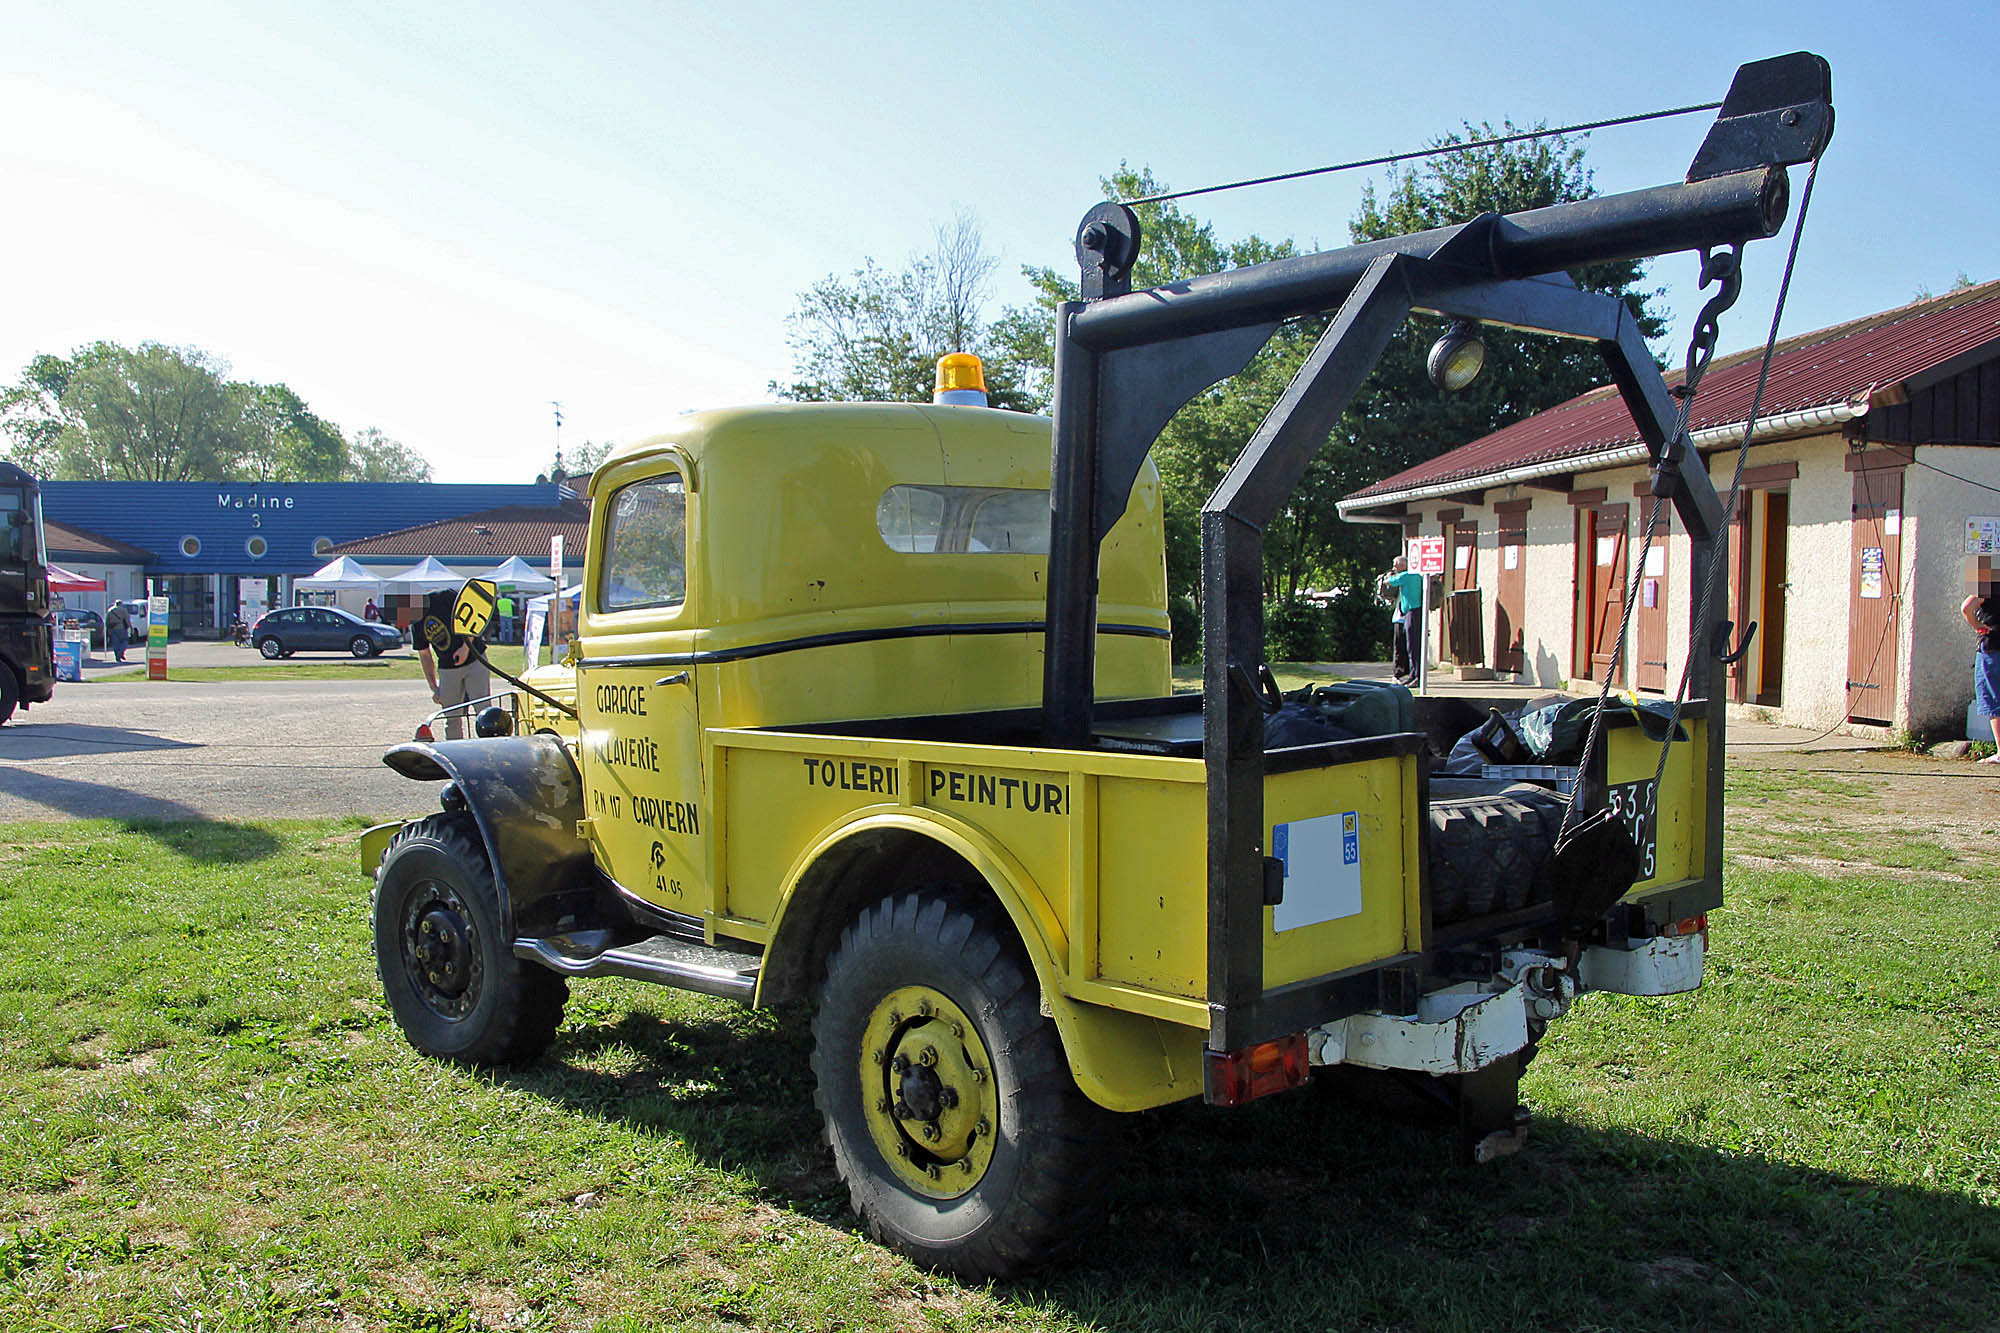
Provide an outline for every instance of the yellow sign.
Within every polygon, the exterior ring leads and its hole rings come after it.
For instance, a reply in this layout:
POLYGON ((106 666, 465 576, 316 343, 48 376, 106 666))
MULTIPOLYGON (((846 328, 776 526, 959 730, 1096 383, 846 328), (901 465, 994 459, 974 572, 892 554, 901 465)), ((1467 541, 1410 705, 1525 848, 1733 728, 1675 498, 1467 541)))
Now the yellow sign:
POLYGON ((456 602, 453 617, 453 627, 457 633, 474 637, 482 635, 491 622, 498 600, 497 588, 493 581, 474 579, 465 584, 456 602))

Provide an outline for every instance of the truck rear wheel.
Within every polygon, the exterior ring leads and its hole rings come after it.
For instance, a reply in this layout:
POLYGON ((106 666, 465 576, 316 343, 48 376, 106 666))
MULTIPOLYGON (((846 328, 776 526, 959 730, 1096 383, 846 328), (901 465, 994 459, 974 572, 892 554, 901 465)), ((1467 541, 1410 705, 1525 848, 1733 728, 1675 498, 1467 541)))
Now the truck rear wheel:
POLYGON ((516 957, 504 934, 497 887, 475 824, 466 814, 440 814, 412 823, 395 835, 377 873, 373 929, 378 972, 392 1013, 411 1045, 430 1055, 471 1064, 512 1064, 532 1059, 546 1049, 560 1023, 568 989, 564 978, 516 957))
POLYGON ((1104 1140, 1110 1117, 1076 1089, 1053 1021, 1041 1015, 1038 984, 1004 914, 984 899, 953 890, 922 890, 873 905, 848 927, 829 962, 814 1023, 815 1096, 836 1165, 870 1234, 922 1265, 975 1280, 1012 1275, 1047 1259, 1086 1232, 1104 1205, 1110 1165, 1104 1140))

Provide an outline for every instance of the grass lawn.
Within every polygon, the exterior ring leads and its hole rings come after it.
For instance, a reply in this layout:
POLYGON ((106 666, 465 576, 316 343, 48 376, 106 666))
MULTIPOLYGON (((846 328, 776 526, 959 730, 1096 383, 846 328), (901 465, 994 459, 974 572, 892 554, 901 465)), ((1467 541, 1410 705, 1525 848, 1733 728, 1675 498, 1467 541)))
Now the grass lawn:
POLYGON ((368 953, 366 888, 353 871, 358 824, 15 824, 0 835, 0 1329, 516 1329, 1538 1330, 1996 1328, 2000 1314, 2000 830, 1871 820, 1866 783, 1733 773, 1730 905, 1714 915, 1709 985, 1665 1001, 1594 996, 1552 1031, 1525 1084, 1537 1116, 1527 1152, 1481 1169, 1453 1167, 1448 1131, 1386 1121, 1308 1089, 1228 1113, 1192 1104, 1132 1119, 1111 1223, 1074 1263, 1020 1284, 975 1289, 919 1272, 861 1239, 820 1147, 803 1035, 795 1020, 620 981, 580 982, 550 1056, 513 1073, 479 1074, 416 1056, 384 1014, 368 953))

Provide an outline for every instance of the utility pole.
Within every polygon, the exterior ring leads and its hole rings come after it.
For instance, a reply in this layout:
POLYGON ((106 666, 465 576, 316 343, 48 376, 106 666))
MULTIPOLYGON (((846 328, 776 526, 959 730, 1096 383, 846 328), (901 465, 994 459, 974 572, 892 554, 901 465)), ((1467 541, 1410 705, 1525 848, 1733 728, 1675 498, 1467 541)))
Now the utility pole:
POLYGON ((552 479, 560 481, 565 474, 563 469, 560 438, 563 421, 562 405, 559 401, 551 400, 550 404, 553 410, 555 433, 555 455, 552 479))

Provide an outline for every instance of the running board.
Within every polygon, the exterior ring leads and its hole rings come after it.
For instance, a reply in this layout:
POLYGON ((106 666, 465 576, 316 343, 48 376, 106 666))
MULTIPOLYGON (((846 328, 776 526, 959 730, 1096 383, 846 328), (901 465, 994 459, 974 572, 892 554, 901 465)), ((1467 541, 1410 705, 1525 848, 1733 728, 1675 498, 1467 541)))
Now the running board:
POLYGON ((762 957, 660 935, 621 944, 619 934, 609 931, 585 931, 570 934, 516 939, 514 954, 566 976, 616 976, 646 981, 713 996, 747 1002, 754 999, 762 957))

